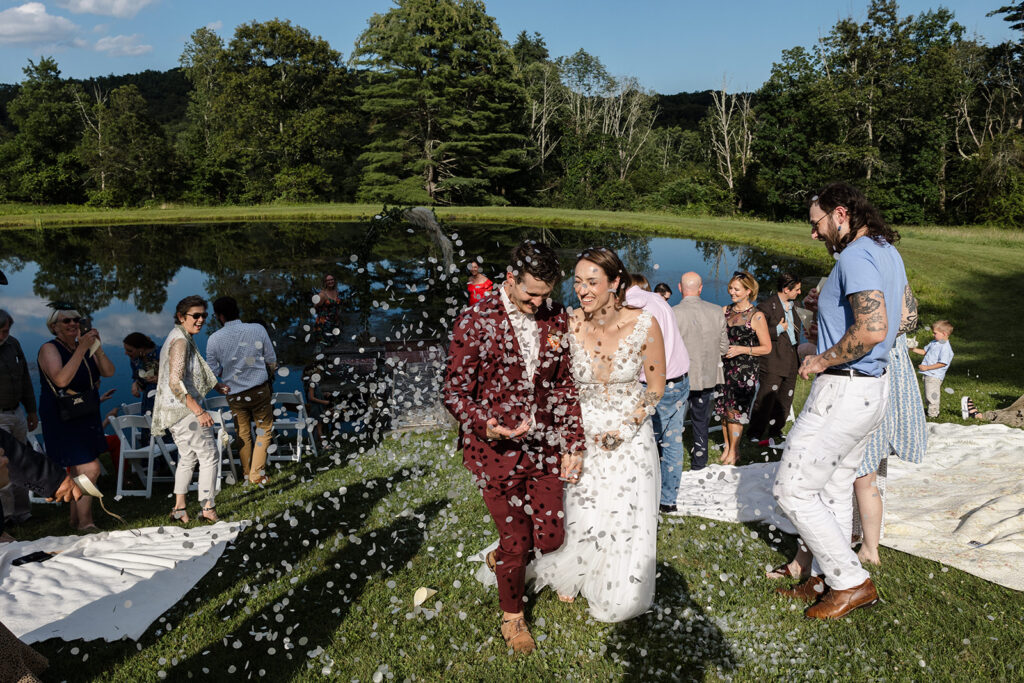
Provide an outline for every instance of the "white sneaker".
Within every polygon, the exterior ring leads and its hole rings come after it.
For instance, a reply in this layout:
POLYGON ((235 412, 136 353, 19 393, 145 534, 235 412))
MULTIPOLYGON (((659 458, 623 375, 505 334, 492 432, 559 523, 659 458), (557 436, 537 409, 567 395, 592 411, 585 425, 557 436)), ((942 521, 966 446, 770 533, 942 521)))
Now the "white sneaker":
POLYGON ((962 419, 969 419, 969 411, 968 406, 970 401, 969 397, 965 395, 961 399, 961 413, 962 419))

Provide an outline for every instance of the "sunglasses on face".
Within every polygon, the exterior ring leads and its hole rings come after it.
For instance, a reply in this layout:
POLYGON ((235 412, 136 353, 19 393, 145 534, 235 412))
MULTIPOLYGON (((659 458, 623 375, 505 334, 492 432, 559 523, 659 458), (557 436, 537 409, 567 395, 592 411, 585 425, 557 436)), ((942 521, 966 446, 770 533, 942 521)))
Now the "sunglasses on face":
POLYGON ((194 320, 207 319, 209 313, 203 312, 201 313, 186 313, 185 316, 193 318, 194 320))
POLYGON ((80 323, 81 318, 77 317, 72 318, 64 318, 59 321, 64 324, 69 325, 73 324, 76 325, 80 323))

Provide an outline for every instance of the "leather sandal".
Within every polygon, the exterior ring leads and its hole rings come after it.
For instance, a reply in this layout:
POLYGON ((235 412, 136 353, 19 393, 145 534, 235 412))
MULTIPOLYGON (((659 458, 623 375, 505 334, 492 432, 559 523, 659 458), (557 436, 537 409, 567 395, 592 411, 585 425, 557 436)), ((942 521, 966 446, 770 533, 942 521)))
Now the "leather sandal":
POLYGON ((203 507, 202 510, 201 517, 205 522, 210 523, 215 523, 219 521, 219 517, 217 516, 215 511, 217 507, 213 506, 208 507, 203 507), (213 517, 208 516, 207 512, 213 512, 213 517))
POLYGON ((536 644, 529 630, 524 617, 516 617, 512 619, 502 619, 501 628, 502 635, 507 645, 516 653, 530 653, 536 649, 536 644))
POLYGON ((791 563, 784 563, 766 572, 765 576, 768 579, 774 580, 784 578, 789 578, 799 580, 807 579, 810 575, 809 569, 806 573, 801 573, 798 575, 794 575, 791 571, 789 565, 791 563))
POLYGON ((490 569, 492 573, 496 573, 496 551, 492 550, 486 554, 485 559, 486 566, 490 569))
POLYGON ((179 522, 186 524, 190 522, 185 506, 181 508, 174 508, 170 514, 169 517, 171 521, 179 522))

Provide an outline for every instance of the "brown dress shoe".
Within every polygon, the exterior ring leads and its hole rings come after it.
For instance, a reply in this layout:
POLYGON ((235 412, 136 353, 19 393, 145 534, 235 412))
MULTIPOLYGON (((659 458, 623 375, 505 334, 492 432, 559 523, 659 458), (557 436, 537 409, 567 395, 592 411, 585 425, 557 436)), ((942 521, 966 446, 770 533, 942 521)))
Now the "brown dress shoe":
POLYGON ((822 577, 818 576, 811 576, 803 581, 789 588, 780 587, 776 589, 777 593, 790 598, 810 603, 816 602, 829 590, 822 577))
POLYGON ((496 551, 492 550, 485 555, 485 562, 487 567, 494 573, 496 572, 496 551))
POLYGON ((872 580, 869 578, 861 584, 851 589, 839 590, 831 589, 815 604, 808 608, 805 612, 806 618, 827 619, 837 619, 860 607, 872 606, 880 600, 872 580))
POLYGON ((508 620, 502 620, 501 631, 507 645, 516 653, 530 653, 536 649, 536 645, 523 616, 508 620))

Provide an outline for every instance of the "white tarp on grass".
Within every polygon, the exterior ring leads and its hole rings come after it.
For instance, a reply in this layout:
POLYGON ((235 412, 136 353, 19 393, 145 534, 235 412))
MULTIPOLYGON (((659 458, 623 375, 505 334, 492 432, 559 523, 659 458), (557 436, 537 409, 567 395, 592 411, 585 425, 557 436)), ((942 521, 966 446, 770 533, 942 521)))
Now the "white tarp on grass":
MULTIPOLYGON (((888 465, 885 526, 882 545, 942 563, 1005 586, 1024 591, 1024 431, 999 425, 968 426, 928 423, 928 449, 922 464, 914 465, 890 457, 888 465)), ((684 472, 677 504, 679 514, 733 522, 761 521, 793 534, 793 527, 776 507, 770 493, 777 463, 759 463, 740 467, 710 466, 698 472, 684 472)))
POLYGON ((228 543, 233 542, 243 525, 236 522, 220 522, 209 526, 186 529, 174 526, 138 529, 141 538, 123 530, 81 536, 55 537, 0 545, 0 621, 27 644, 52 638, 112 641, 126 637, 137 639, 164 612, 179 601, 214 565, 228 543), (12 566, 12 561, 36 551, 60 552, 46 562, 12 566))

